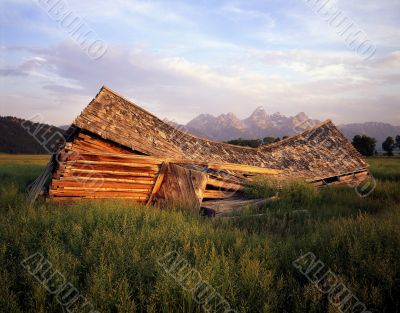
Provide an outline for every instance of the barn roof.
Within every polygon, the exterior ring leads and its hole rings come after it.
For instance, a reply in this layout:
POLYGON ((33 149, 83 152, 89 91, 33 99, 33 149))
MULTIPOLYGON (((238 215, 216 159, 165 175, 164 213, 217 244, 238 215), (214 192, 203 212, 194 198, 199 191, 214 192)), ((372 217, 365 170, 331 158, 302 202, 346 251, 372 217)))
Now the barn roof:
POLYGON ((330 120, 324 122, 312 128, 276 143, 255 148, 237 146, 198 137, 176 128, 163 121, 132 102, 121 96, 107 87, 103 86, 97 95, 75 120, 73 124, 79 128, 95 134, 103 138, 148 155, 171 159, 181 159, 205 162, 234 163, 283 170, 284 175, 295 175, 311 179, 317 179, 331 177, 362 170, 368 167, 360 155, 330 120))

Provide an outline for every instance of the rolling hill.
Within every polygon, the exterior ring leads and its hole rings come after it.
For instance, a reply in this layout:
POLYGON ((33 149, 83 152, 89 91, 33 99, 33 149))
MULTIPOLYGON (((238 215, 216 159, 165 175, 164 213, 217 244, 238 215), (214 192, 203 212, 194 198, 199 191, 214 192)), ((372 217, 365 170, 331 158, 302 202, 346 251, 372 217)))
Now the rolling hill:
POLYGON ((0 116, 0 153, 25 154, 48 154, 56 150, 57 142, 64 135, 64 130, 57 127, 45 124, 41 124, 18 118, 9 116, 0 116))

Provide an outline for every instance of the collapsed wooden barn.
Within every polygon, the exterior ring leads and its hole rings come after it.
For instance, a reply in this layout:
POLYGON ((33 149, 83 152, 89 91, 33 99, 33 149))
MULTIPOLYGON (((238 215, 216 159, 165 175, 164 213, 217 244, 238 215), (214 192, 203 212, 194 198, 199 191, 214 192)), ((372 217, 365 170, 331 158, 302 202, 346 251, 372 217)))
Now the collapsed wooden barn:
POLYGON ((109 199, 120 198, 147 204, 163 204, 170 201, 188 201, 196 207, 205 206, 234 199, 241 193, 246 183, 256 175, 270 175, 278 179, 302 178, 317 186, 329 184, 355 183, 368 177, 368 166, 359 154, 330 120, 276 143, 255 148, 241 147, 197 137, 168 124, 106 87, 102 87, 96 96, 75 120, 67 133, 66 142, 53 158, 44 174, 37 180, 36 191, 47 185, 47 198, 52 201, 75 200, 89 198, 109 199), (51 179, 46 179, 50 173, 51 179))

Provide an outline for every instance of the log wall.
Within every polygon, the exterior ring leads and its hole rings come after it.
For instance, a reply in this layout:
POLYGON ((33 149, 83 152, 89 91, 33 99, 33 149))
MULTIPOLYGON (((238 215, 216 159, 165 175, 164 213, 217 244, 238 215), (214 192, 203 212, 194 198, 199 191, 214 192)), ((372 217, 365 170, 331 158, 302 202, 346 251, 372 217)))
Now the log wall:
POLYGON ((88 134, 80 133, 73 141, 66 144, 63 150, 58 157, 58 168, 53 174, 52 180, 49 191, 49 198, 55 200, 72 200, 86 198, 95 198, 100 199, 115 198, 130 199, 142 203, 146 203, 149 199, 161 167, 162 161, 154 158, 136 154, 128 150, 106 142, 88 134))

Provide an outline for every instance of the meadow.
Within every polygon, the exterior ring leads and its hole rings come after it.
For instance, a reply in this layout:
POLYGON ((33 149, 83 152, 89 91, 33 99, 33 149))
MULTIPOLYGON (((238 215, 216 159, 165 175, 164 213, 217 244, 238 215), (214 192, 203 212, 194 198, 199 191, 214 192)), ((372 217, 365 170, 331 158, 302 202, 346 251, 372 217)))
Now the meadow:
POLYGON ((48 156, 20 156, 0 155, 0 310, 4 312, 64 312, 65 308, 54 293, 49 292, 20 262, 37 252, 50 262, 52 271, 58 271, 88 301, 97 312, 205 312, 204 307, 196 301, 191 291, 184 287, 158 263, 160 258, 173 251, 181 256, 194 271, 226 301, 233 312, 341 312, 329 294, 322 292, 293 265, 293 261, 309 251, 316 256, 370 312, 400 312, 400 158, 370 158, 371 170, 377 181, 376 189, 366 198, 359 197, 353 189, 348 187, 328 187, 310 195, 299 187, 280 200, 256 210, 250 208, 232 218, 207 219, 183 210, 164 211, 121 201, 89 202, 68 205, 47 203, 40 200, 31 205, 25 196, 25 188, 40 172, 47 160, 48 156), (302 192, 304 196, 292 197, 302 192))

